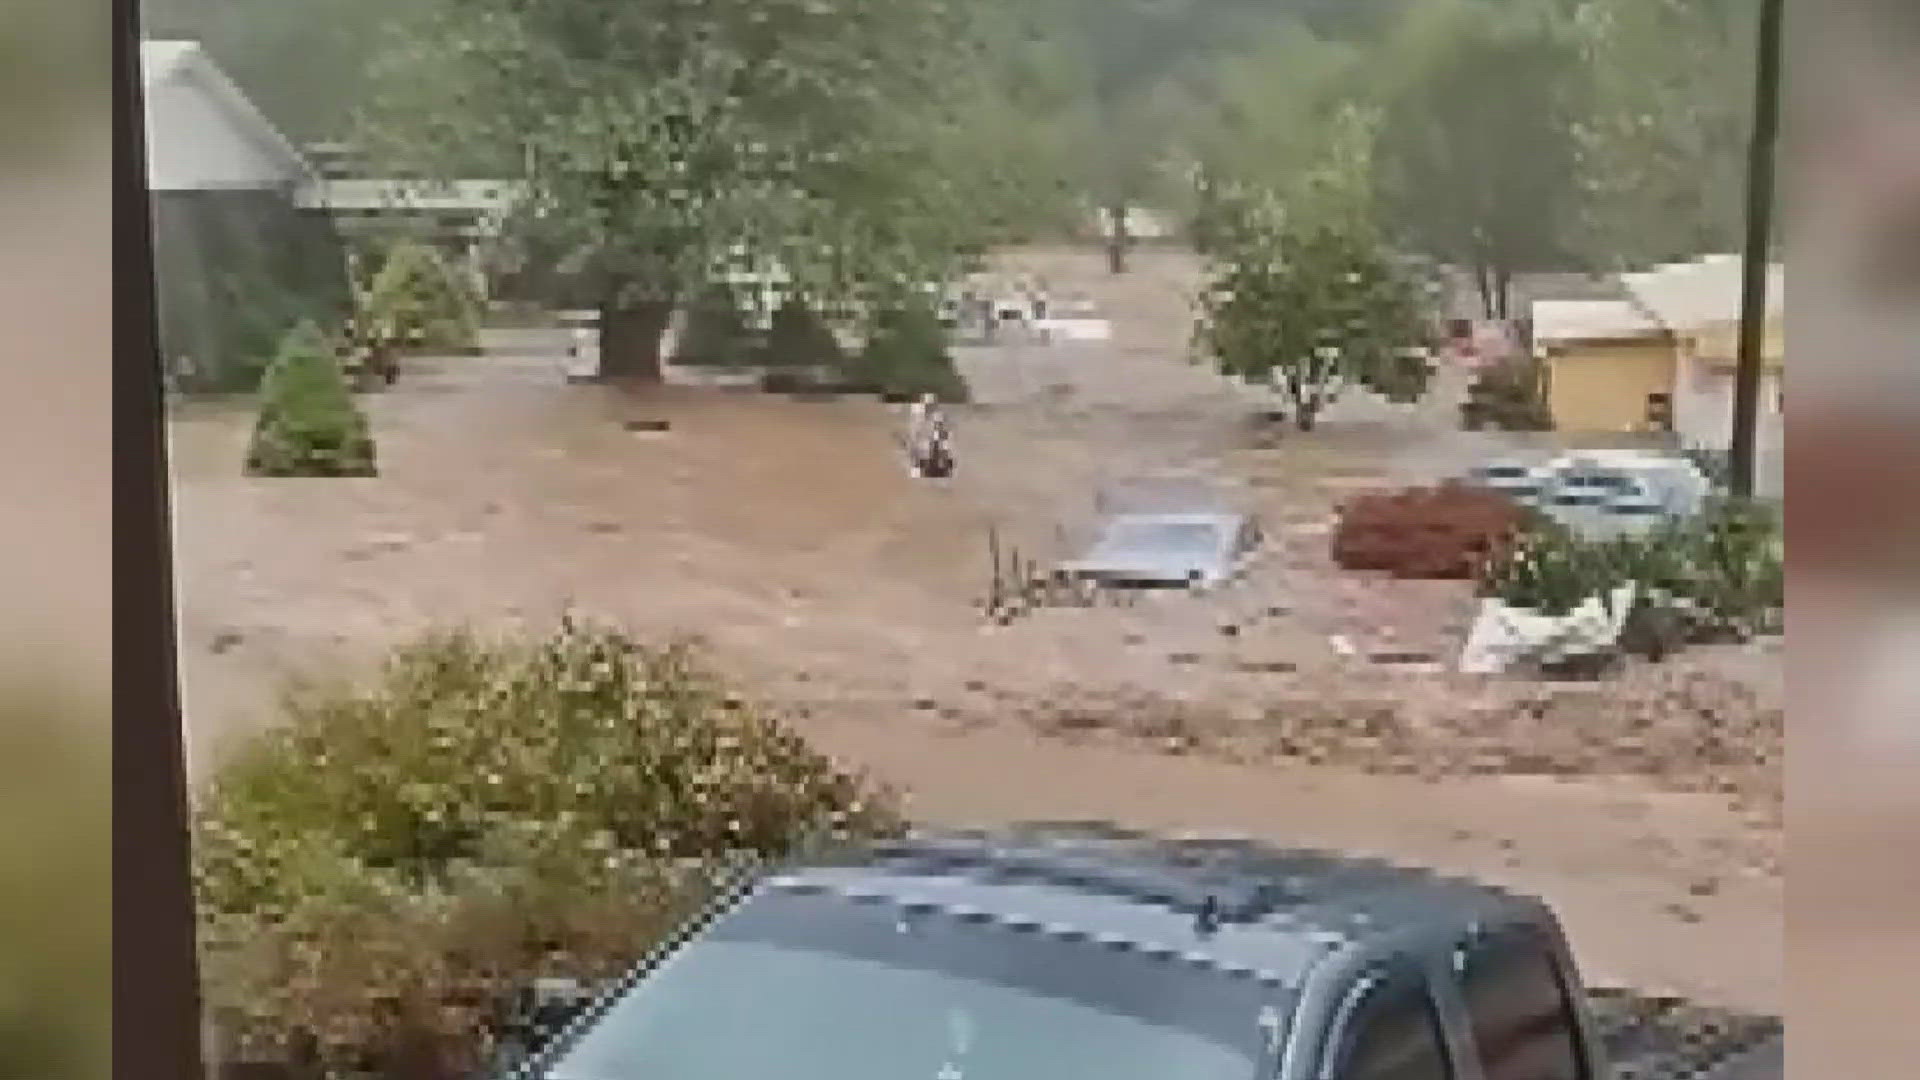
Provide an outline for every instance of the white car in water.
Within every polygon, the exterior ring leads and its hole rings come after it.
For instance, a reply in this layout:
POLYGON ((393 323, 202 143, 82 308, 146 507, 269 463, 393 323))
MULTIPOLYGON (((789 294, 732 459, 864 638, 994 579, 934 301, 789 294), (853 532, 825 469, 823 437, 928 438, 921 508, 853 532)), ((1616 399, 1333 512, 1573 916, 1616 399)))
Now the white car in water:
POLYGON ((1103 587, 1210 589, 1230 581, 1263 540, 1259 523, 1248 514, 1231 511, 1190 513, 1126 513, 1109 516, 1102 523, 1092 544, 1079 557, 1059 563, 1055 573, 1066 580, 1103 587))

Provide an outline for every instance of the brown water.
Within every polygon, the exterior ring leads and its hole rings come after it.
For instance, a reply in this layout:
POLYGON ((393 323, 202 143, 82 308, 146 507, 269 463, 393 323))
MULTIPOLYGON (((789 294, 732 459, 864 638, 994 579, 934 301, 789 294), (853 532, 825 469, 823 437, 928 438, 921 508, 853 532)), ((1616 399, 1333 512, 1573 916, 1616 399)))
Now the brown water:
POLYGON ((1112 344, 966 350, 960 359, 985 404, 953 414, 959 475, 943 485, 910 480, 891 446, 898 420, 880 403, 796 401, 676 386, 641 395, 564 383, 551 334, 495 333, 488 357, 413 361, 394 390, 365 397, 380 448, 382 476, 370 480, 254 481, 238 475, 250 415, 242 403, 191 406, 172 420, 184 676, 192 768, 201 777, 223 743, 270 723, 273 685, 287 672, 353 670, 394 641, 443 622, 546 627, 567 607, 613 619, 642 635, 700 634, 717 662, 765 695, 809 711, 802 724, 828 748, 907 790, 924 817, 948 821, 1096 815, 1148 826, 1229 829, 1295 842, 1352 846, 1501 879, 1546 894, 1568 915, 1576 945, 1598 975, 1764 1009, 1780 1005, 1779 880, 1743 869, 1755 842, 1743 820, 1714 796, 1659 794, 1627 781, 1418 780, 1269 764, 1236 764, 1119 745, 1075 746, 1039 737, 1014 720, 1022 704, 1074 691, 1155 696, 1253 709, 1288 686, 1376 682, 1329 641, 1450 654, 1469 603, 1464 586, 1341 576, 1326 563, 1324 530, 1335 497, 1460 443, 1428 413, 1359 404, 1321 431, 1256 450, 1247 436, 1248 394, 1181 360, 1191 260, 1146 255, 1125 279, 1097 273, 1097 254, 1038 253, 1051 283, 1079 281, 1117 322, 1112 344), (1006 627, 988 628, 975 604, 987 593, 987 529, 1041 560, 1063 554, 1103 484, 1178 466, 1226 484, 1267 520, 1277 545, 1245 583, 1214 598, 1176 597, 1125 608, 1044 611, 1006 627), (1297 666, 1292 676, 1244 670, 1248 662, 1297 666), (668 420, 665 433, 630 432, 631 420, 668 420))

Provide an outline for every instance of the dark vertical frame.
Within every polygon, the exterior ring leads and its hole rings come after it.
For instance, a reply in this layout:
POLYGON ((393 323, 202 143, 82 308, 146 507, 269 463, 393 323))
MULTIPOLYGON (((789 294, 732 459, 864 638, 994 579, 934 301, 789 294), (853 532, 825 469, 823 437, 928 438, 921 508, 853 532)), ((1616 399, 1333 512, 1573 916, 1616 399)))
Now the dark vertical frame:
POLYGON ((199 1080, 203 1077, 183 740, 177 676, 168 485, 153 273, 153 244, 148 203, 137 0, 113 0, 114 471, 113 790, 114 1067, 116 1076, 149 1080, 199 1080))
POLYGON ((1733 398, 1730 486, 1737 497, 1750 498, 1754 490, 1758 409, 1765 334, 1767 282, 1773 226, 1775 155, 1779 120, 1780 60, 1784 0, 1761 0, 1757 50, 1753 123, 1748 166, 1745 247, 1738 349, 1733 398))

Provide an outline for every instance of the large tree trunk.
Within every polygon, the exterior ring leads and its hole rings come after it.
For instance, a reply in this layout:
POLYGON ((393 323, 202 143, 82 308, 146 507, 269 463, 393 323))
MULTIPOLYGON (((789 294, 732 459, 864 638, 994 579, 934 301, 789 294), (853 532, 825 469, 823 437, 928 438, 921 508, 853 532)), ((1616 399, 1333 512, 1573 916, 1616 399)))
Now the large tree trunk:
POLYGON ((665 331, 674 308, 671 300, 647 300, 622 304, 607 302, 601 305, 599 377, 605 381, 656 383, 662 381, 662 346, 665 331))
POLYGON ((1126 273, 1126 257, 1129 240, 1127 229, 1127 205, 1123 202, 1117 202, 1106 209, 1108 221, 1106 244, 1110 273, 1117 275, 1126 273))
POLYGON ((1484 261, 1476 261, 1474 268, 1475 281, 1484 319, 1492 320, 1498 317, 1494 302, 1493 287, 1490 271, 1484 261))

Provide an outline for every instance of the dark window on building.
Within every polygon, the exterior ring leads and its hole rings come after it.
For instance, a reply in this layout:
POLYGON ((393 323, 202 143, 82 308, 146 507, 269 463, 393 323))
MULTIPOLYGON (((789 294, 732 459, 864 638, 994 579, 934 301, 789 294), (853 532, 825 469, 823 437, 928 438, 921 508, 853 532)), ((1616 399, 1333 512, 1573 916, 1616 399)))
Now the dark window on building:
POLYGON ((1571 1002, 1555 956, 1534 933, 1517 933, 1494 937, 1467 949, 1462 972, 1462 987, 1474 1043, 1486 1080, 1590 1080, 1583 1063, 1571 1002))
POLYGON ((1337 1034, 1335 1066, 1326 1074, 1334 1080, 1452 1080, 1454 1074, 1447 1059, 1439 1016, 1424 980, 1408 977, 1377 983, 1368 989, 1337 1034))
POLYGON ((1671 430, 1673 418, 1673 411, 1671 395, 1664 393, 1654 393, 1647 396, 1646 415, 1649 425, 1659 430, 1671 430))

